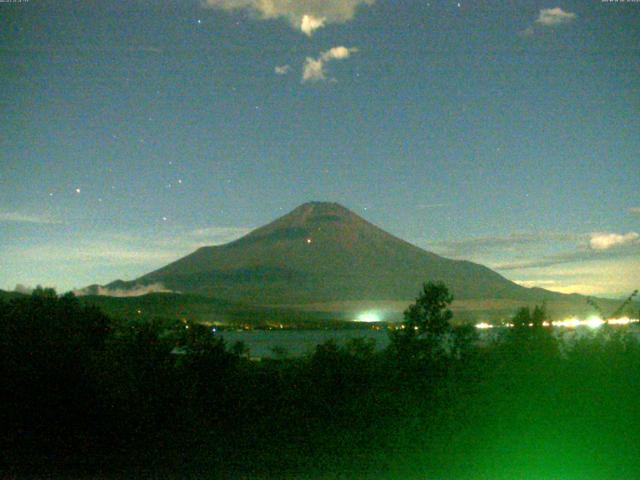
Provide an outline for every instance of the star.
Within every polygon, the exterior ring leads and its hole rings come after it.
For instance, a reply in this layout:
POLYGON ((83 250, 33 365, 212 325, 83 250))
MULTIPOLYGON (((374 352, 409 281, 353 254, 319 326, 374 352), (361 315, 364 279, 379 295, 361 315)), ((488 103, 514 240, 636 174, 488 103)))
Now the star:
POLYGON ((76 194, 80 194, 81 193, 81 189, 79 187, 75 189, 76 194))

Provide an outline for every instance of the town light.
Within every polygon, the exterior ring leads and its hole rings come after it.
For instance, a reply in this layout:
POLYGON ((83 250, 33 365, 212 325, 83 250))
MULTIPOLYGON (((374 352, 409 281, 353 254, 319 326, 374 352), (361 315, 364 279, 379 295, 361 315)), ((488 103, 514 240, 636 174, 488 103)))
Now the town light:
POLYGON ((357 323, 358 322, 372 323, 381 321, 381 317, 378 313, 369 311, 370 312, 364 312, 359 315, 356 319, 357 323))

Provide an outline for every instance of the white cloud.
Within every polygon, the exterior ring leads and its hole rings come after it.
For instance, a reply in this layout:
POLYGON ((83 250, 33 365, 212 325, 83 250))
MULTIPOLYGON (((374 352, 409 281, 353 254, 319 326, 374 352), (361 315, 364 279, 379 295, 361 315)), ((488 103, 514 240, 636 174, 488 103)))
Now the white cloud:
POLYGON ((17 212, 0 212, 0 222, 26 223, 39 224, 61 224, 61 222, 50 217, 49 216, 25 214, 17 212))
POLYGON ((300 28, 303 33, 310 37, 314 31, 320 28, 324 27, 326 21, 326 17, 318 18, 311 15, 304 15, 302 18, 300 28))
POLYGON ((151 293, 170 293, 175 292, 166 288, 162 283, 153 283, 155 284, 143 285, 138 285, 130 289, 116 289, 100 286, 94 288, 90 287, 72 291, 76 296, 95 295, 117 297, 133 297, 145 295, 151 293))
POLYGON ((541 9, 534 23, 518 33, 521 37, 531 37, 537 33, 548 27, 555 27, 572 22, 576 17, 575 13, 565 11, 559 7, 549 8, 541 9))
POLYGON ((592 233, 589 243, 590 247, 595 250, 606 250, 615 247, 637 243, 640 236, 637 232, 630 232, 626 234, 606 233, 592 233))
POLYGON ((280 75, 286 75, 290 70, 290 65, 284 65, 280 66, 276 66, 274 69, 275 74, 280 75))
POLYGON ((457 258, 467 258, 494 252, 509 253, 520 252, 526 244, 528 252, 537 247, 543 247, 555 243, 564 242, 574 242, 585 239, 584 235, 571 233, 553 232, 518 232, 507 235, 497 235, 481 237, 474 237, 431 243, 430 247, 434 248, 436 252, 448 257, 457 258))
POLYGON ((418 209, 432 209, 446 207, 452 205, 448 203, 434 203, 428 204, 424 203, 426 204, 420 204, 416 205, 417 210, 418 209))
POLYGON ((0 251, 0 281, 7 285, 13 285, 18 282, 28 285, 41 284, 55 286, 62 292, 80 286, 99 283, 104 284, 119 278, 131 280, 191 253, 200 247, 224 244, 234 240, 249 232, 250 228, 214 226, 196 229, 177 228, 172 234, 159 237, 152 232, 143 232, 123 234, 104 233, 95 238, 84 233, 67 232, 59 241, 53 238, 34 244, 33 240, 22 239, 11 245, 5 245, 0 251))
POLYGON ((611 233, 543 232, 518 232, 507 235, 499 235, 434 242, 427 244, 437 253, 450 258, 467 259, 487 266, 519 284, 528 287, 540 287, 563 293, 577 292, 590 295, 620 296, 633 290, 640 281, 640 234, 633 232, 622 234, 611 233))
POLYGON ((194 230, 195 231, 190 232, 190 236, 207 241, 211 244, 223 244, 237 239, 249 233, 252 229, 243 227, 207 227, 194 230))
POLYGON ((69 249, 67 245, 53 244, 42 244, 29 247, 15 249, 14 254, 19 255, 26 260, 49 262, 75 262, 97 265, 123 266, 127 265, 153 268, 175 260, 203 246, 220 245, 234 240, 248 233, 251 229, 236 227, 208 227, 189 231, 177 232, 174 238, 151 239, 146 235, 125 235, 117 234, 109 235, 98 240, 86 239, 77 239, 69 249))
POLYGON ((128 244, 119 244, 103 241, 83 241, 75 244, 72 249, 64 245, 39 245, 19 250, 25 260, 52 262, 80 262, 95 265, 150 265, 172 261, 176 259, 176 251, 150 246, 145 247, 128 244))
POLYGON ((328 61, 334 59, 344 59, 349 57, 351 53, 357 52, 357 48, 349 48, 342 46, 336 46, 325 52, 323 52, 321 56, 324 61, 328 61))
POLYGON ((535 22, 540 25, 545 26, 553 27, 573 21, 576 17, 576 13, 567 12, 563 10, 559 7, 554 8, 540 9, 539 15, 535 22))
POLYGON ((307 57, 303 66, 302 82, 315 82, 327 80, 325 67, 327 62, 334 60, 341 60, 349 58, 351 54, 357 52, 357 48, 349 48, 342 46, 337 46, 320 54, 318 58, 307 57))
POLYGON ((343 23, 351 20, 354 16, 358 7, 362 5, 372 5, 376 0, 205 0, 204 5, 213 8, 219 8, 227 11, 244 9, 253 12, 263 19, 285 18, 293 28, 311 36, 314 31, 330 23, 343 23))
POLYGON ((302 82, 313 81, 313 82, 318 81, 325 80, 326 78, 324 70, 324 63, 321 58, 315 59, 307 56, 303 68, 302 82))

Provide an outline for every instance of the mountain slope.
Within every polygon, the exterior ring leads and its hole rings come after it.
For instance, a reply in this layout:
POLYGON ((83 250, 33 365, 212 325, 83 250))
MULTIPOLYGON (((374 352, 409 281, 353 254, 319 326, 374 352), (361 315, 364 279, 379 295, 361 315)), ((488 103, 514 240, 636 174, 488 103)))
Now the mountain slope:
POLYGON ((108 286, 122 288, 159 283, 171 290, 203 294, 227 300, 256 304, 295 304, 365 300, 412 300, 425 280, 443 280, 458 299, 483 298, 529 300, 551 299, 561 295, 541 290, 532 290, 519 286, 486 267, 466 261, 451 260, 421 249, 382 230, 337 203, 311 202, 233 242, 220 246, 204 247, 160 269, 143 276, 133 282, 115 282, 108 286))

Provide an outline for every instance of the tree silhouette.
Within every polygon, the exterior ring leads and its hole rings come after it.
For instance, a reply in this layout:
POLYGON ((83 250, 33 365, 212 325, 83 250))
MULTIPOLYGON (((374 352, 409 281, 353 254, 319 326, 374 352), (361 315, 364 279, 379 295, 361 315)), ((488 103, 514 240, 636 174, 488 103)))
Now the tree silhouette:
POLYGON ((404 313, 404 328, 395 330, 391 336, 392 346, 401 357, 412 357, 416 359, 424 357, 432 357, 442 353, 443 338, 452 331, 450 323, 453 315, 449 307, 453 300, 453 296, 443 282, 427 282, 423 284, 422 290, 414 303, 407 308, 404 313))
POLYGON ((450 321, 453 315, 449 307, 453 300, 453 296, 443 282, 428 282, 423 285, 422 291, 414 303, 404 312, 405 328, 417 336, 424 335, 431 338, 437 338, 451 331, 450 321))
POLYGON ((517 311, 513 317, 511 322, 515 331, 523 330, 524 329, 528 329, 531 322, 531 313, 529 307, 520 307, 517 311))

